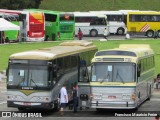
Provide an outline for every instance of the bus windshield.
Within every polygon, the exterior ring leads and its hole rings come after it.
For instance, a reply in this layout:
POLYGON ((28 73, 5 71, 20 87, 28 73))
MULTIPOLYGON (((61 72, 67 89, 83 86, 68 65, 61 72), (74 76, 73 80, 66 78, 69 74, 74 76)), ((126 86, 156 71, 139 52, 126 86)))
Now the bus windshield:
POLYGON ((92 66, 92 71, 91 69, 92 74, 91 79, 92 82, 123 82, 121 83, 130 82, 135 82, 135 68, 136 68, 134 63, 94 63, 92 66))
POLYGON ((48 67, 46 66, 29 66, 29 67, 25 65, 10 65, 9 69, 8 78, 8 86, 15 86, 20 87, 25 86, 25 87, 29 86, 34 87, 47 87, 48 85, 48 67))

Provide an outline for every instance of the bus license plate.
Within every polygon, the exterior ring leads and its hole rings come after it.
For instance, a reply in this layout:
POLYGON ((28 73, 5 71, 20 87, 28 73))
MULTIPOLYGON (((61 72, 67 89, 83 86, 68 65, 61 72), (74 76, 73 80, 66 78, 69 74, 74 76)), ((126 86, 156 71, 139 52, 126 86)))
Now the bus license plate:
POLYGON ((116 99, 116 96, 108 96, 108 99, 116 99))
POLYGON ((31 106, 31 103, 28 103, 24 102, 24 104, 23 102, 24 106, 31 106))

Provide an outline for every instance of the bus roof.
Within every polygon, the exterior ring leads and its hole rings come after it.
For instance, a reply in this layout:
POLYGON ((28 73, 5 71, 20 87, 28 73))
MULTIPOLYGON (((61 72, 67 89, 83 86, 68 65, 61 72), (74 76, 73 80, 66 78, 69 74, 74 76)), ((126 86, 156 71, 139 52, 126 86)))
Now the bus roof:
POLYGON ((128 14, 152 14, 150 15, 154 14, 152 15, 156 14, 160 14, 160 12, 154 11, 131 11, 133 12, 128 12, 128 14))
POLYGON ((118 47, 120 48, 116 48, 107 50, 102 50, 96 53, 95 55, 96 57, 99 56, 114 55, 114 56, 117 55, 127 56, 136 57, 144 57, 149 55, 153 55, 154 53, 153 51, 148 44, 141 44, 143 45, 135 44, 122 44, 118 47))
POLYGON ((17 15, 23 14, 27 14, 31 12, 39 12, 37 11, 25 11, 15 10, 1 9, 0 8, 0 13, 3 14, 16 14, 14 15, 18 14, 17 15))
POLYGON ((111 15, 119 15, 128 14, 126 12, 116 11, 89 11, 92 13, 98 14, 111 15))
POLYGON ((69 55, 71 55, 87 51, 92 50, 96 50, 97 48, 91 43, 93 42, 88 42, 83 40, 79 41, 73 40, 75 41, 66 42, 62 43, 59 45, 54 47, 46 48, 39 49, 30 51, 23 52, 12 54, 10 57, 10 59, 24 59, 45 60, 51 60, 62 57, 69 55))
POLYGON ((46 13, 53 14, 60 14, 60 12, 58 11, 47 10, 39 9, 24 9, 24 11, 35 11, 33 12, 37 11, 46 13))
POLYGON ((0 9, 0 12, 3 13, 7 13, 18 14, 22 14, 23 12, 24 11, 16 10, 12 10, 4 9, 0 9))
POLYGON ((86 12, 74 12, 75 18, 77 16, 82 17, 80 16, 85 17, 107 17, 105 15, 101 14, 94 13, 86 12))

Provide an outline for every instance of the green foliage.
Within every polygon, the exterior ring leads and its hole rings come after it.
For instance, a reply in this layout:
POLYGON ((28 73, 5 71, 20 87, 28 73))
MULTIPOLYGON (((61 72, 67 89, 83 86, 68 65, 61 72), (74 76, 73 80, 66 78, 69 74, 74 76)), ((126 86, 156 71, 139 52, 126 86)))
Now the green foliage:
POLYGON ((132 10, 130 9, 139 10, 155 10, 159 11, 160 9, 160 7, 159 0, 43 0, 40 6, 41 9, 48 9, 56 11, 90 11, 107 10, 118 10, 123 9, 121 10, 127 9, 132 10))
POLYGON ((20 9, 35 8, 39 8, 39 4, 40 5, 42 0, 0 0, 0 8, 3 9, 1 8, 8 9, 12 9, 12 10, 16 9, 20 9))

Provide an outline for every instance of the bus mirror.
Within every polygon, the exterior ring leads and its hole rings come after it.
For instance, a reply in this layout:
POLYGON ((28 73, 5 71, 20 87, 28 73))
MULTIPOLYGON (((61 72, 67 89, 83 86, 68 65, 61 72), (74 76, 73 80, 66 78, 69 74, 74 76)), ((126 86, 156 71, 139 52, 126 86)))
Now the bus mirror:
POLYGON ((89 81, 88 77, 84 77, 84 82, 89 82, 89 81))
POLYGON ((139 67, 137 69, 137 77, 140 77, 140 71, 141 71, 139 67))
POLYGON ((86 70, 82 70, 82 73, 83 77, 86 77, 86 70))
POLYGON ((8 74, 8 67, 6 70, 6 77, 8 74))

